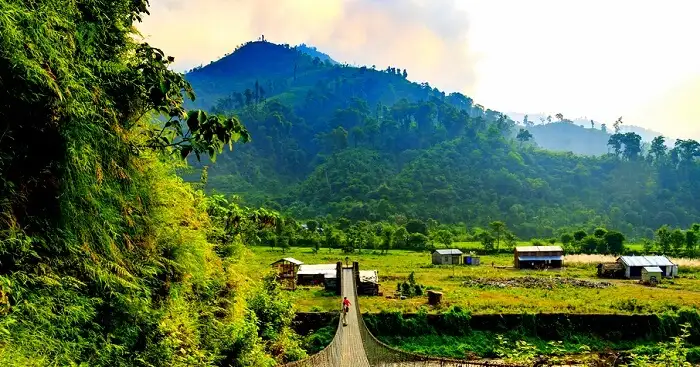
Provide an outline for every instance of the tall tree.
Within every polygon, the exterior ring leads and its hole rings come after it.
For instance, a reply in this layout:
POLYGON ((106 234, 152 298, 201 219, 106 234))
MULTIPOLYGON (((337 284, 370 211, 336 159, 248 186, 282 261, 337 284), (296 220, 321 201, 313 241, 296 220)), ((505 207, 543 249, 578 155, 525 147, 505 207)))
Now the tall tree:
POLYGON ((500 242, 502 238, 505 234, 507 230, 507 228, 504 222, 500 221, 494 221, 488 224, 490 228, 492 233, 496 240, 496 250, 498 251, 500 248, 500 242))

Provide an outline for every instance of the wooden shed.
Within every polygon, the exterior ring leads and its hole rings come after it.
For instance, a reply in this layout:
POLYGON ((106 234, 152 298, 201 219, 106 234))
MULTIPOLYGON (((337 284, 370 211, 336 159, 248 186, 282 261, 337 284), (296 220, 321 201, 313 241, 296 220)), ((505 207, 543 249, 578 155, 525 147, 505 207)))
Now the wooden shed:
POLYGON ((557 268, 561 268, 563 264, 563 249, 558 246, 523 246, 521 247, 516 247, 514 251, 514 267, 518 269, 536 269, 557 268))
POLYGON ((435 250, 432 254, 432 265, 459 265, 463 254, 460 250, 456 249, 441 249, 435 250))
POLYGON ((296 287, 297 271, 298 273, 299 268, 303 263, 300 261, 290 257, 279 260, 271 264, 271 265, 277 269, 278 275, 277 274, 278 280, 282 285, 288 289, 295 289, 296 287))

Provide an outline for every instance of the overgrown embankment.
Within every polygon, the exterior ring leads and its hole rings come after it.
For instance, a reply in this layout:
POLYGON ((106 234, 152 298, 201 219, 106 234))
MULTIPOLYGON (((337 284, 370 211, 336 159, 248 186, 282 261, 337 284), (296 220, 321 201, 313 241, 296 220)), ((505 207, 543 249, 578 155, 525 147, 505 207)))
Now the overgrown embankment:
MULTIPOLYGON (((403 314, 396 312, 384 312, 377 314, 365 314, 364 318, 367 325, 376 336, 391 345, 411 351, 432 355, 457 358, 480 357, 498 357, 502 349, 508 346, 514 347, 517 341, 525 341, 544 354, 580 353, 584 351, 633 350, 639 353, 656 353, 658 343, 681 334, 683 324, 690 323, 690 334, 686 339, 689 345, 700 346, 700 312, 692 309, 661 315, 608 315, 524 314, 498 315, 472 315, 456 307, 441 314, 403 314)), ((688 360, 697 360, 700 356, 700 349, 692 346, 688 360)))
POLYGON ((0 366, 271 366, 282 361, 301 358, 304 354, 289 326, 293 313, 272 282, 246 277, 244 258, 246 252, 237 226, 265 225, 265 218, 251 215, 234 204, 213 200, 176 177, 175 170, 187 154, 212 154, 238 137, 247 138, 247 132, 237 120, 223 120, 195 111, 184 113, 182 96, 192 92, 181 76, 169 70, 171 60, 159 50, 134 40, 134 24, 147 12, 146 0, 72 1, 38 1, 8 0, 0 2, 0 366), (155 118, 168 115, 165 125, 155 118))

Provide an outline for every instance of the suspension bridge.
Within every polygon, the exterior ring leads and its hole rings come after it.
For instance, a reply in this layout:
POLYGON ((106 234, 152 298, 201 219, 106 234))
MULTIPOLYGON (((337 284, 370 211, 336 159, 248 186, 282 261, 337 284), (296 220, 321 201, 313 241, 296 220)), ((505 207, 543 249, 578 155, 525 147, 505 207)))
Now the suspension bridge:
MULTIPOLYGON (((466 367, 479 366, 502 367, 513 367, 511 365, 448 359, 425 356, 396 349, 381 342, 368 330, 362 318, 358 301, 356 281, 360 269, 355 261, 352 268, 348 267, 343 268, 340 275, 341 289, 342 296, 347 297, 352 305, 347 315, 347 325, 343 326, 341 317, 333 340, 325 349, 303 360, 288 363, 283 367, 466 367)), ((342 303, 339 298, 338 307, 342 303)))

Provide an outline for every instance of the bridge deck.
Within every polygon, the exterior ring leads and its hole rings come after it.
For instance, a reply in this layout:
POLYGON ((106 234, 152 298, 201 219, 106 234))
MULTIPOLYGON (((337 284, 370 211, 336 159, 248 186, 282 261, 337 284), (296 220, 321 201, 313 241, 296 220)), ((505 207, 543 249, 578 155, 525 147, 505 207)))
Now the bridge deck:
POLYGON ((341 355, 340 366, 343 367, 347 366, 370 367, 362 341, 358 319, 359 316, 355 304, 357 300, 355 296, 353 270, 350 268, 344 268, 342 276, 342 287, 341 291, 343 296, 348 298, 352 304, 347 315, 347 326, 340 326, 343 328, 340 334, 341 355))

